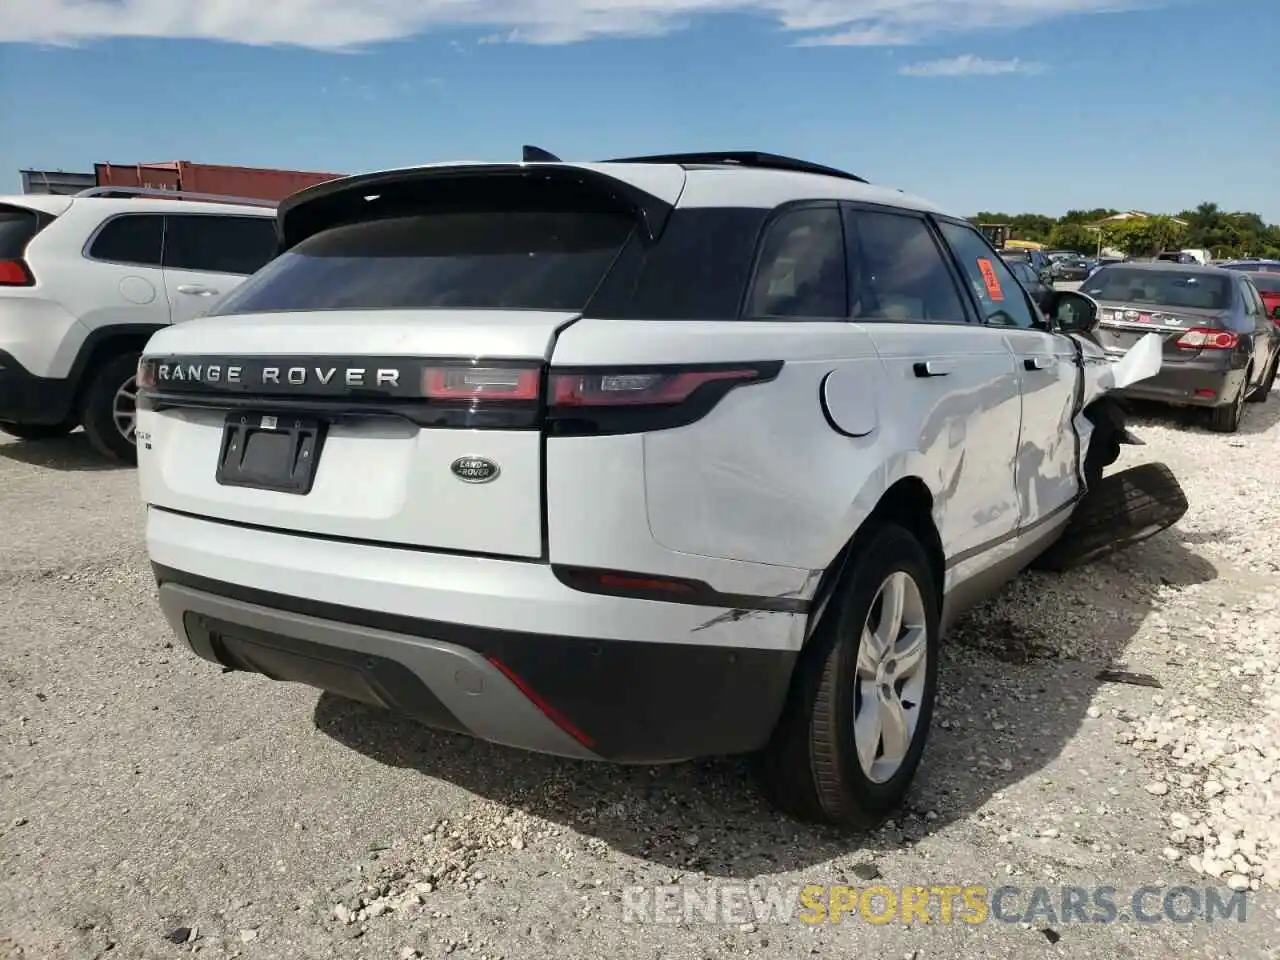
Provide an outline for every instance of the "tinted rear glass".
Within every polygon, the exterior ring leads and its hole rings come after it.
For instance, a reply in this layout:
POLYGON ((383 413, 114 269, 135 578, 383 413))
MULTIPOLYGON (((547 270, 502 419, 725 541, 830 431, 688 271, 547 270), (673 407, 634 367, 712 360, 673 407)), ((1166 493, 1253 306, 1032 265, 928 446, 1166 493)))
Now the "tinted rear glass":
POLYGON ((40 228, 41 219, 36 212, 24 209, 11 207, 0 207, 0 259, 16 259, 23 256, 27 244, 40 228))
POLYGON ((604 318, 670 320, 737 319, 752 269, 757 239, 770 211, 765 208, 739 208, 697 207, 673 211, 657 244, 632 239, 589 305, 592 315, 604 318))
POLYGON ((1253 282, 1255 286, 1260 292, 1268 294, 1280 294, 1280 272, 1252 272, 1250 278, 1253 282))
POLYGON ((337 226, 310 237, 277 258, 222 301, 215 314, 316 310, 448 308, 555 310, 580 310, 585 306, 635 226, 629 217, 605 211, 563 210, 454 210, 379 219, 337 226))
POLYGON ((1221 310, 1229 308, 1233 301, 1231 287, 1235 281, 1229 276, 1173 270, 1139 269, 1115 266, 1101 268, 1086 282, 1085 293, 1096 299, 1130 303, 1143 303, 1162 306, 1221 310))

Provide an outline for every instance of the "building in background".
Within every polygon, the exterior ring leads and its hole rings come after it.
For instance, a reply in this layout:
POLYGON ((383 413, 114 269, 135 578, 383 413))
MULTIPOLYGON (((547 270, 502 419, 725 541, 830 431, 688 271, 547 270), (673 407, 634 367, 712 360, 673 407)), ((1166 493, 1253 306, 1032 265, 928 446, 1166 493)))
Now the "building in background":
POLYGON ((95 173, 81 173, 61 171, 20 170, 23 194, 37 194, 70 195, 96 185, 95 173))
POLYGON ((25 169, 20 171, 23 194, 70 195, 93 187, 113 187, 162 189, 277 202, 304 188, 346 175, 332 173, 194 163, 187 161, 127 164, 95 163, 91 172, 46 171, 25 169))
POLYGON ((129 164, 98 163, 94 165, 96 186, 142 187, 273 201, 279 201, 301 189, 346 175, 342 174, 193 163, 188 161, 129 164))
MULTIPOLYGON (((1115 223, 1139 219, 1150 219, 1158 215, 1142 211, 1131 210, 1118 213, 1098 221, 1094 226, 1099 226, 1111 223, 1115 223)), ((1186 221, 1179 218, 1170 216, 1166 218, 1174 223, 1184 227, 1188 225, 1186 221)))

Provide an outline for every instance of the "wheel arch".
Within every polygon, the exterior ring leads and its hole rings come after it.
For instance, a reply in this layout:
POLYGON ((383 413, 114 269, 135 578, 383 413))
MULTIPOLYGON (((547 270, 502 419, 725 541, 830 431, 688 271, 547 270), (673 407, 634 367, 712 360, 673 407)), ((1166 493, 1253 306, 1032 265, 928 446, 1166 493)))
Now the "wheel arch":
POLYGON ((92 331, 83 344, 74 362, 70 376, 75 384, 73 410, 78 410, 81 404, 93 370, 110 358, 134 351, 141 353, 152 336, 167 326, 163 324, 127 324, 108 326, 92 331))
POLYGON ((806 629, 805 640, 806 645, 827 611, 829 603, 850 559, 868 535, 879 523, 890 522, 900 525, 916 537, 928 556, 935 582, 936 600, 941 611, 944 588, 946 560, 941 538, 933 517, 934 497, 928 485, 919 477, 910 475, 899 478, 883 493, 875 506, 841 547, 821 575, 811 603, 809 622, 806 629))

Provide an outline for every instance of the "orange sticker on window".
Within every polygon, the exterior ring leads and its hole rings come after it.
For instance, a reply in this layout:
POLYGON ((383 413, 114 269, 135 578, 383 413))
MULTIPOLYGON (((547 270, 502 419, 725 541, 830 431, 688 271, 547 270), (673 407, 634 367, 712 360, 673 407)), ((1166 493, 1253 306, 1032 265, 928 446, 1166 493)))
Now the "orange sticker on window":
POLYGON ((1003 293, 999 279, 990 260, 982 258, 976 260, 983 277, 987 292, 993 301, 1003 301, 1003 293))

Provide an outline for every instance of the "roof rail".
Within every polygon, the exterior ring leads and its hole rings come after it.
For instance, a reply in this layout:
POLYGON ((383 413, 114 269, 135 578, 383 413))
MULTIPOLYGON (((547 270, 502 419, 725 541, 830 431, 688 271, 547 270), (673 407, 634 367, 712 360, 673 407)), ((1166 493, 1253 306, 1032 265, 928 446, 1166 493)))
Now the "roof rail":
POLYGON ((72 196, 81 197, 152 197, 181 200, 219 202, 228 204, 260 206, 274 208, 279 202, 257 198, 250 198, 143 187, 121 186, 98 186, 77 192, 72 196))
POLYGON ((672 163, 688 165, 735 165, 763 169, 769 169, 808 173, 829 176, 864 183, 870 183, 864 178, 844 171, 807 161, 768 153, 751 151, 725 151, 719 152, 687 153, 620 158, 605 162, 628 163, 672 163))

